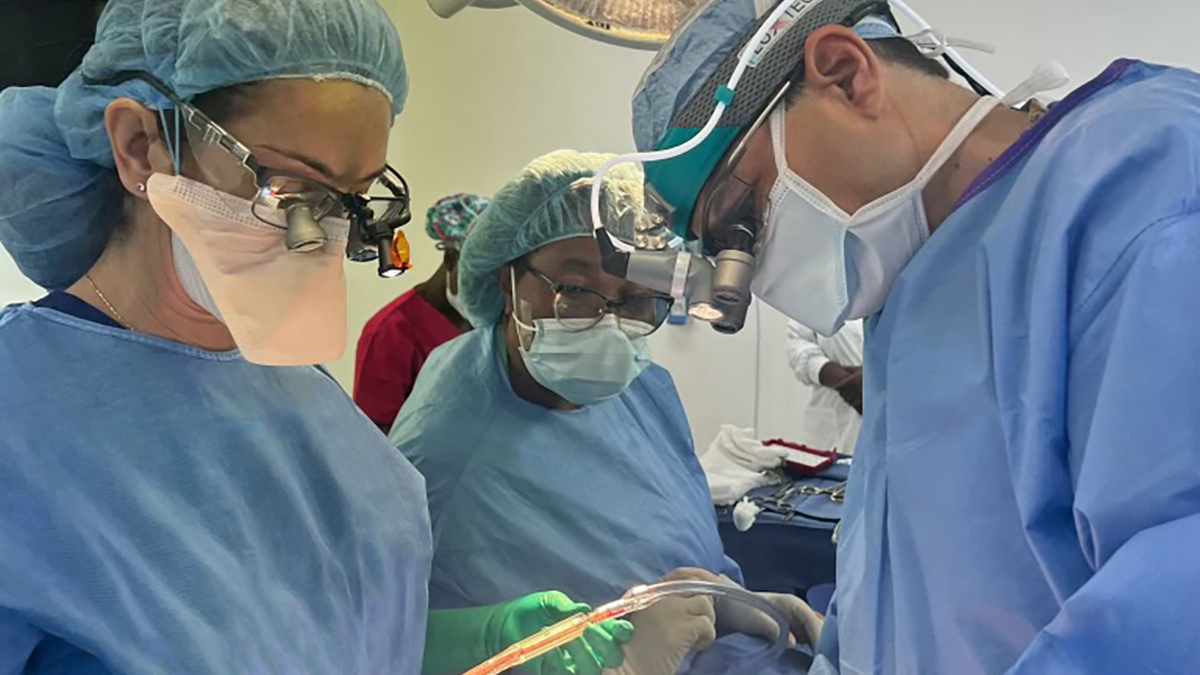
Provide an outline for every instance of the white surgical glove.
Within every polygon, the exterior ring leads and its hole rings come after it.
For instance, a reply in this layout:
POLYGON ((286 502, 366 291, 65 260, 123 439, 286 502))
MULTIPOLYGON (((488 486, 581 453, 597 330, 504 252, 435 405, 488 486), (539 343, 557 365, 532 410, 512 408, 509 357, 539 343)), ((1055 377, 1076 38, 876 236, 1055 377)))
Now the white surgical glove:
POLYGON ((712 599, 707 596, 665 598, 628 618, 635 628, 633 638, 623 646, 624 662, 619 668, 606 672, 618 675, 675 675, 686 655, 692 650, 704 650, 716 639, 715 617, 712 599))
MULTIPOLYGON (((779 625, 772 617, 746 603, 729 599, 719 599, 716 605, 718 634, 741 633, 750 635, 772 642, 778 639, 779 625)), ((789 647, 798 643, 816 646, 824 621, 805 601, 795 595, 763 592, 754 594, 771 603, 788 621, 790 630, 789 647)), ((732 586, 738 584, 722 574, 719 582, 732 586)))
POLYGON ((756 438, 755 429, 740 429, 732 425, 723 425, 717 436, 709 446, 708 453, 718 452, 724 455, 740 466, 754 472, 760 472, 780 466, 788 452, 782 448, 766 446, 756 438))
MULTIPOLYGON (((675 675, 685 656, 692 650, 703 651, 716 639, 715 612, 712 598, 708 596, 680 597, 663 598, 648 608, 629 617, 635 629, 633 638, 623 647, 625 657, 622 667, 604 672, 610 675, 675 675)), ((659 582, 695 580, 721 582, 716 575, 700 568, 678 568, 664 576, 659 582)))

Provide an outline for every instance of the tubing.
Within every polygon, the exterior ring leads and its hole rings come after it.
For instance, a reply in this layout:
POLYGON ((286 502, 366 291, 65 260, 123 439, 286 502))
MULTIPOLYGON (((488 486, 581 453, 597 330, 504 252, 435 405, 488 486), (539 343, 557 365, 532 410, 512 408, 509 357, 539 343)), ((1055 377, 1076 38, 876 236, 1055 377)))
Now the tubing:
MULTIPOLYGON (((590 206, 594 229, 598 230, 603 229, 600 207, 601 189, 605 175, 615 166, 626 163, 639 161, 643 163, 671 159, 687 153, 698 146, 715 130, 728 105, 723 101, 719 101, 706 125, 694 136, 686 142, 674 147, 659 151, 629 154, 616 157, 606 162, 596 174, 593 180, 590 206)), ((790 9, 792 3, 785 0, 781 2, 761 24, 747 45, 726 85, 727 90, 735 92, 738 85, 754 55, 754 46, 759 45, 778 20, 790 9)), ((634 247, 614 239, 614 244, 619 250, 631 251, 634 247)))
POLYGON ((560 647, 582 636, 588 627, 645 609, 656 602, 666 597, 705 595, 746 603, 767 614, 779 624, 779 638, 756 657, 739 662, 739 669, 754 673, 765 665, 778 659, 786 648, 790 631, 788 621, 772 604, 755 594, 740 587, 705 581, 672 581, 635 587, 626 593, 622 598, 604 605, 590 612, 577 614, 512 645, 500 653, 469 670, 464 675, 496 675, 560 647))

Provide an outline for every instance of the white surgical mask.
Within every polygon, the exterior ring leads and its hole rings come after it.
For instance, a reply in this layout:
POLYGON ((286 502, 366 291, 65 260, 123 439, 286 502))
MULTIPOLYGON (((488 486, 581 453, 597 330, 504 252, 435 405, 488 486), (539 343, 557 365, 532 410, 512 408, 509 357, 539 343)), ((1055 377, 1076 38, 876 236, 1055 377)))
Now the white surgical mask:
POLYGON ((451 283, 454 273, 447 271, 445 297, 447 301, 463 319, 469 317, 465 308, 462 302, 460 294, 451 290, 451 283))
POLYGON ((219 319, 221 318, 220 311, 200 276, 199 270, 178 235, 171 233, 174 269, 182 287, 191 300, 206 311, 219 319))
MULTIPOLYGON (((648 341, 644 338, 632 338, 620 329, 615 316, 605 315, 600 322, 589 328, 583 328, 592 322, 587 319, 532 319, 532 326, 513 316, 518 330, 534 333, 531 345, 527 350, 519 338, 519 351, 529 373, 541 385, 571 403, 584 406, 594 404, 619 396, 651 363, 648 341)), ((514 304, 522 304, 516 302, 515 273, 511 273, 514 304)))
POLYGON ((344 273, 345 246, 350 225, 345 219, 326 218, 320 221, 329 239, 323 248, 305 253, 290 252, 286 246, 286 220, 281 210, 266 216, 270 223, 262 222, 251 212, 251 202, 182 177, 154 174, 147 182, 147 195, 157 215, 168 225, 183 246, 175 246, 176 270, 186 291, 199 304, 222 319, 247 361, 265 365, 311 365, 333 361, 343 353, 346 341, 346 287, 344 273))
POLYGON ((751 287, 754 294, 783 314, 827 337, 837 332, 846 321, 866 317, 879 311, 898 275, 930 235, 922 196, 924 187, 1000 101, 984 96, 962 117, 922 169, 909 183, 875 200, 851 215, 790 169, 786 161, 783 107, 773 112, 770 121, 774 151, 779 177, 771 193, 765 234, 751 287))

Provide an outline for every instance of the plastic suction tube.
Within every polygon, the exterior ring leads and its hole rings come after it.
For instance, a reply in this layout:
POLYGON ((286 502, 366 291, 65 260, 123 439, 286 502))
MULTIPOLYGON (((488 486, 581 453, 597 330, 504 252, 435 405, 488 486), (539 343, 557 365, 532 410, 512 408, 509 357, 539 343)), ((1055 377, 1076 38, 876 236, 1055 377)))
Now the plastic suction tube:
POLYGON ((771 604, 755 594, 740 587, 704 581, 673 581, 635 587, 620 599, 602 606, 588 613, 577 614, 512 645, 500 653, 466 672, 465 675, 493 675, 503 672, 569 643, 582 635, 588 627, 642 610, 665 597, 707 595, 746 603, 763 612, 776 621, 780 627, 778 639, 763 650, 758 657, 738 664, 747 672, 755 672, 766 664, 778 659, 786 648, 790 631, 786 618, 771 604))
MULTIPOLYGON (((621 164, 639 161, 644 163, 671 159, 687 153, 701 144, 713 131, 719 123, 728 105, 725 101, 719 101, 705 126, 695 136, 678 146, 658 151, 627 154, 613 158, 604 164, 593 179, 590 206, 594 229, 599 230, 603 229, 600 206, 601 190, 605 175, 614 167, 621 164)), ((760 45, 779 19, 791 9, 792 3, 785 0, 781 2, 762 22, 742 53, 725 87, 730 92, 736 92, 737 87, 754 55, 754 47, 760 45)), ((618 249, 628 251, 634 248, 627 244, 613 240, 618 249)))

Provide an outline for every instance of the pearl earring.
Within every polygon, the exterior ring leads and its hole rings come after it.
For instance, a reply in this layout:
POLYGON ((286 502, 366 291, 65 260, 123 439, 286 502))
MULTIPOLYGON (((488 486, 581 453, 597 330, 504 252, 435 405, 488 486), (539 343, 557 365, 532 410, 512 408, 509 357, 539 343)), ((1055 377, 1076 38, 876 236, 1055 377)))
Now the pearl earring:
POLYGON ((137 184, 137 188, 139 192, 143 192, 143 194, 146 190, 146 186, 145 183, 140 182, 138 183, 137 184))

